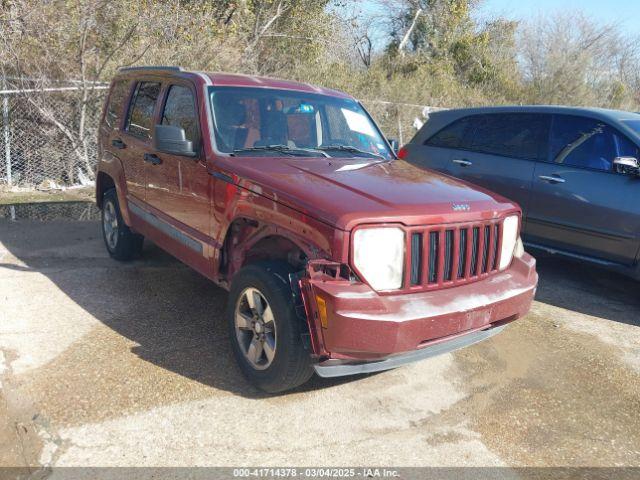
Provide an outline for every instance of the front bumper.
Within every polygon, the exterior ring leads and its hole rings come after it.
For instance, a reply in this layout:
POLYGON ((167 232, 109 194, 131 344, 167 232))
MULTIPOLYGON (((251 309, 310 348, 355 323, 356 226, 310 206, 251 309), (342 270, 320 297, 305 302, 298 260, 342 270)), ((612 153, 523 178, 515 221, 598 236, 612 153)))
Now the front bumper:
POLYGON ((369 367, 358 370, 343 368, 344 374, 385 369, 432 355, 425 352, 431 347, 431 351, 439 353, 453 349, 445 347, 432 348, 436 345, 451 342, 450 347, 460 348, 468 342, 475 343, 472 339, 488 336, 483 333, 521 317, 528 312, 536 290, 538 276, 535 270, 535 259, 526 253, 522 258, 514 258, 511 267, 480 281, 442 290, 396 295, 379 295, 365 284, 323 276, 312 276, 301 281, 314 352, 318 360, 317 369, 319 374, 336 376, 337 367, 375 362, 379 368, 369 367), (326 307, 326 319, 322 323, 318 308, 318 298, 326 307))

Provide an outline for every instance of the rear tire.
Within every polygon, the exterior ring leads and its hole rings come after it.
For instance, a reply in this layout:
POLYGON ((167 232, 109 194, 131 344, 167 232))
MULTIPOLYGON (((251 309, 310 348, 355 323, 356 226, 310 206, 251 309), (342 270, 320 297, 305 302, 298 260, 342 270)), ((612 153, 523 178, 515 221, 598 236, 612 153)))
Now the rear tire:
POLYGON ((244 376, 256 387, 269 393, 276 393, 294 388, 306 382, 313 374, 309 352, 304 348, 301 336, 303 329, 303 323, 296 313, 289 282, 289 275, 294 270, 286 263, 269 261, 246 266, 235 275, 231 287, 227 308, 227 318, 233 353, 244 376))
POLYGON ((139 256, 142 250, 144 237, 142 235, 134 233, 125 223, 122 217, 115 188, 104 192, 102 206, 102 229, 105 245, 110 256, 115 259, 121 261, 127 261, 135 258, 139 256))

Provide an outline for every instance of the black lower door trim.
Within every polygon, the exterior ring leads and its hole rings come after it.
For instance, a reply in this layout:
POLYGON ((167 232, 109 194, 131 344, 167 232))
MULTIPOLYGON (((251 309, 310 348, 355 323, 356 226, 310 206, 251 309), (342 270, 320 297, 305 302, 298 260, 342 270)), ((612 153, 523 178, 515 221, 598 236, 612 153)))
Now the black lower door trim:
POLYGON ((203 245, 198 241, 185 234, 180 230, 153 214, 146 211, 131 201, 129 204, 129 210, 134 214, 146 222, 187 247, 202 255, 203 253, 203 245))

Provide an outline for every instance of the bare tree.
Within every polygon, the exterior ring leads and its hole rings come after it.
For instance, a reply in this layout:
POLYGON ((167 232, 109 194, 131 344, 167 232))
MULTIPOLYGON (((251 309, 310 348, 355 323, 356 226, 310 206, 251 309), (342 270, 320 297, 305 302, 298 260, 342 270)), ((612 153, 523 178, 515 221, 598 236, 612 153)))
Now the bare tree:
POLYGON ((34 141, 38 136, 50 138, 50 143, 66 142, 68 154, 65 158, 65 182, 75 183, 78 177, 92 179, 94 175, 96 122, 102 107, 104 82, 110 79, 117 67, 142 63, 183 63, 202 68, 223 63, 231 56, 236 63, 238 47, 231 36, 219 35, 221 29, 233 30, 230 25, 245 13, 237 10, 236 2, 219 1, 209 4, 162 1, 149 5, 123 0, 74 0, 63 2, 40 2, 33 0, 12 0, 0 10, 0 65, 7 87, 24 91, 21 101, 32 109, 30 118, 38 120, 31 123, 40 132, 33 132, 34 141), (66 88, 64 101, 52 91, 60 87, 66 88), (214 26, 203 31, 202 24, 214 26))
POLYGON ((414 14, 413 13, 413 18, 410 24, 398 45, 398 50, 402 56, 404 54, 405 48, 414 31, 418 21, 423 12, 423 8, 417 7, 414 14))
POLYGON ((637 82, 640 61, 636 42, 622 34, 615 24, 600 24, 578 12, 566 12, 548 16, 540 17, 522 27, 518 43, 521 51, 523 77, 530 90, 530 99, 534 102, 582 104, 618 107, 631 107, 637 97, 637 82))
POLYGON ((72 183, 78 174, 90 179, 94 176, 90 147, 94 142, 95 133, 87 128, 87 116, 100 108, 96 103, 96 88, 102 74, 119 50, 123 48, 136 30, 135 24, 122 32, 120 38, 111 38, 107 45, 96 33, 100 16, 109 14, 108 0, 95 0, 81 3, 73 10, 63 10, 44 7, 38 2, 14 2, 11 12, 4 12, 5 27, 0 33, 3 57, 2 68, 5 78, 10 77, 9 85, 24 92, 23 98, 41 117, 41 133, 50 133, 46 125, 54 127, 70 145, 74 157, 68 158, 67 177, 72 183), (74 100, 66 103, 74 112, 63 111, 39 92, 51 91, 62 86, 74 90, 67 94, 74 100), (52 14, 58 17, 56 22, 51 22, 52 14))
POLYGON ((373 49, 373 44, 371 38, 367 33, 363 33, 356 39, 355 43, 355 47, 358 54, 364 65, 368 68, 371 66, 372 57, 373 49))

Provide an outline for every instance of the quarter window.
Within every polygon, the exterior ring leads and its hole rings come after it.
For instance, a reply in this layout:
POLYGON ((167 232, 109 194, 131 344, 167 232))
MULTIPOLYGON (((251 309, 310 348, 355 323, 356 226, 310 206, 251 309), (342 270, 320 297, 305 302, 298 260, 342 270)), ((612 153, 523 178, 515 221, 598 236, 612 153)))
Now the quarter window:
POLYGON ((543 158, 546 150, 549 120, 547 116, 538 114, 493 114, 482 116, 473 135, 471 150, 483 153, 529 160, 537 160, 543 158))
POLYGON ((126 125, 126 130, 131 134, 144 139, 151 139, 152 135, 152 127, 154 110, 160 91, 160 83, 152 82, 140 82, 137 86, 132 102, 126 125))
POLYGON ((185 130, 186 139, 192 141, 194 146, 198 145, 200 139, 195 102, 193 94, 189 88, 183 86, 175 85, 170 87, 162 117, 162 124, 180 127, 185 130))
POLYGON ((582 168, 586 168, 604 171, 612 171, 612 161, 617 156, 613 128, 598 120, 584 117, 568 116, 555 116, 551 144, 551 153, 555 163, 582 168))
POLYGON ((115 82, 112 88, 105 118, 105 123, 112 128, 118 128, 123 106, 124 100, 129 90, 129 81, 120 80, 120 81, 115 82))

